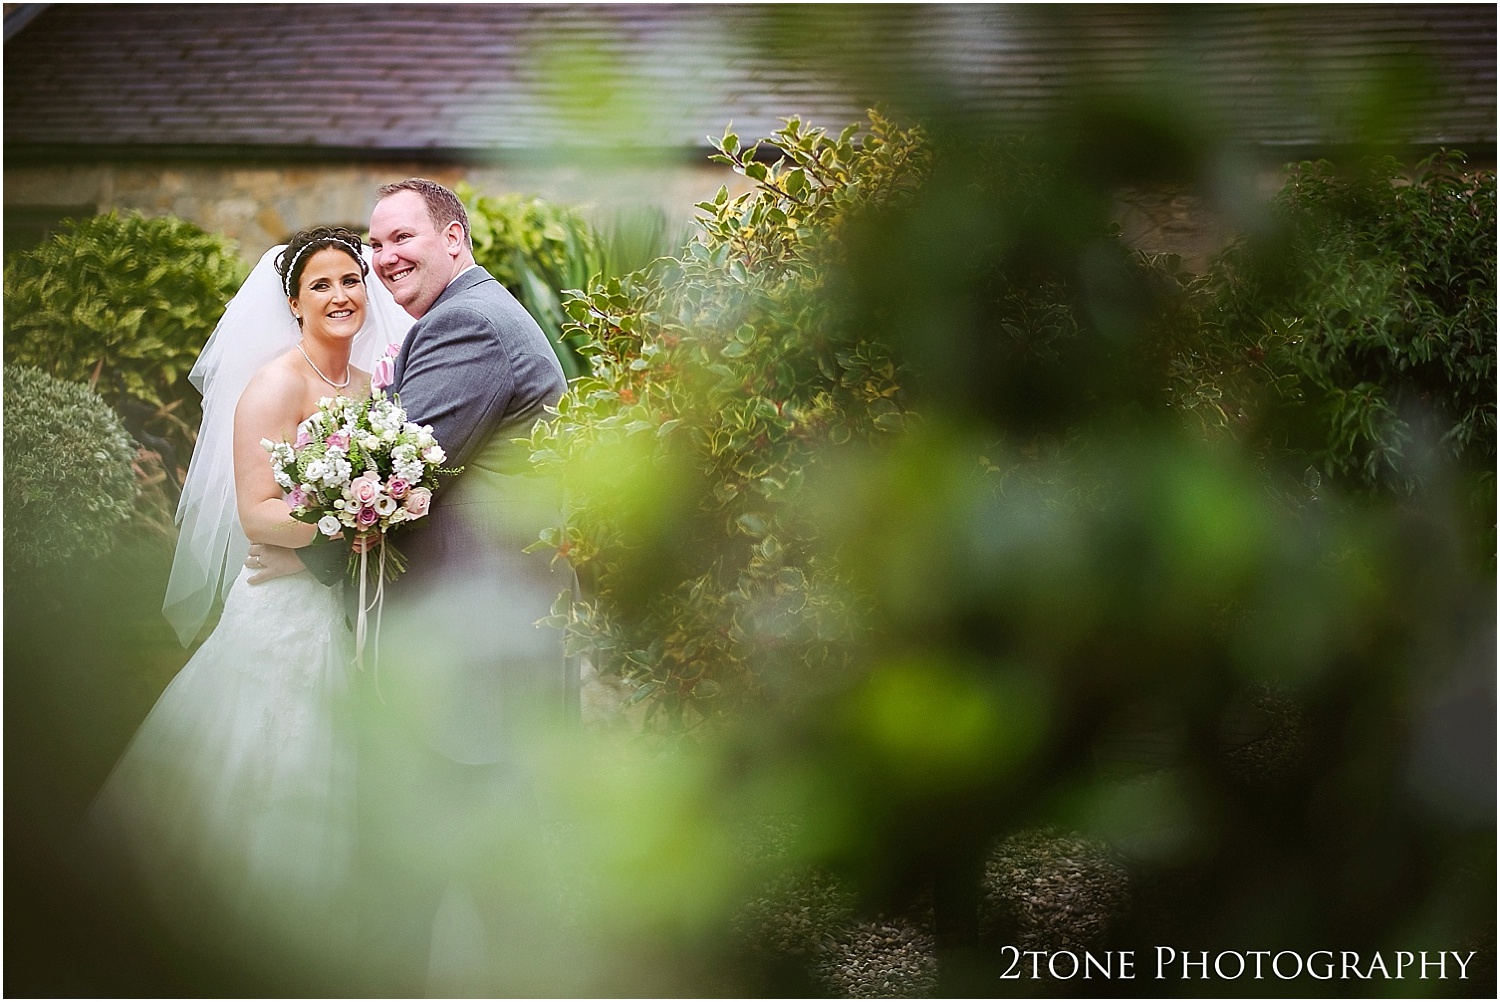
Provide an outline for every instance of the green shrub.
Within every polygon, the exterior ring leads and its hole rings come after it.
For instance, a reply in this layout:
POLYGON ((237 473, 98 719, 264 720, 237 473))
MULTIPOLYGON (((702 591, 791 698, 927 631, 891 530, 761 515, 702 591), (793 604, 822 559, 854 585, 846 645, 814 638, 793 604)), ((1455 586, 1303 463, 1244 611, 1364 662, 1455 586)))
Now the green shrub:
POLYGON ((567 338, 562 330, 565 319, 560 300, 561 290, 583 288, 599 269, 602 254, 599 241, 579 210, 527 196, 480 196, 462 185, 458 194, 465 201, 470 220, 475 259, 509 289, 538 322, 553 345, 569 379, 587 370, 574 339, 567 338))
POLYGON ((110 213, 86 219, 66 221, 58 232, 38 247, 7 257, 4 270, 4 341, 6 362, 33 365, 60 379, 91 384, 116 409, 139 439, 158 451, 172 453, 167 462, 185 468, 201 414, 199 397, 186 378, 227 303, 242 282, 247 270, 224 240, 178 218, 110 213))
POLYGON ((8 364, 4 370, 5 557, 7 565, 42 566, 62 562, 76 555, 101 556, 113 547, 117 530, 129 519, 139 491, 132 463, 138 449, 116 415, 99 396, 80 384, 56 379, 33 367, 8 364))
POLYGON ((458 191, 469 213, 476 260, 515 295, 548 335, 569 379, 589 371, 580 334, 570 333, 561 297, 569 291, 586 289, 593 279, 624 276, 669 251, 665 217, 656 209, 617 213, 605 228, 594 228, 580 209, 525 195, 480 196, 464 185, 458 191))
POLYGON ((1271 467, 1298 478, 1307 468, 1344 486, 1409 494, 1432 476, 1434 454, 1492 483, 1495 454, 1496 190, 1492 171, 1461 171, 1462 155, 1438 154, 1407 177, 1391 158, 1370 162, 1343 176, 1325 162, 1298 164, 1275 202, 1269 235, 1239 240, 1215 262, 1203 286, 1205 327, 1200 345, 1177 360, 1175 398, 1212 429, 1247 434, 1271 467))
POLYGON ((571 334, 582 339, 594 373, 572 383, 553 421, 537 424, 532 436, 533 458, 567 477, 573 506, 567 536, 547 540, 575 563, 591 587, 592 598, 564 615, 579 642, 595 647, 600 672, 623 674, 675 725, 690 723, 720 706, 764 695, 772 685, 768 659, 815 672, 840 655, 850 599, 813 544, 817 531, 795 501, 821 445, 884 439, 907 424, 897 366, 886 346, 836 323, 826 282, 841 222, 852 211, 908 194, 927 168, 921 136, 876 117, 860 143, 853 125, 836 138, 793 120, 770 141, 785 159, 771 167, 727 133, 715 158, 757 183, 754 191, 731 200, 726 189, 699 207, 698 234, 682 256, 631 277, 612 279, 567 302, 571 334))

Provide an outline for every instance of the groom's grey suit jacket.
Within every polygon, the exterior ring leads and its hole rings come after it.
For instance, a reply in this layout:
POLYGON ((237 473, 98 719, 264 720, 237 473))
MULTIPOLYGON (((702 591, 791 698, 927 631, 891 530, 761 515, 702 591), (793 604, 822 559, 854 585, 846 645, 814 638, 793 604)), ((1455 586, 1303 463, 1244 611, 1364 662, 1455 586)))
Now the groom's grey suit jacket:
POLYGON ((576 710, 578 680, 564 660, 562 631, 534 625, 573 584, 572 570, 545 553, 523 554, 542 528, 561 519, 558 488, 532 473, 528 447, 516 442, 566 389, 563 370, 543 331, 507 289, 480 267, 458 276, 408 334, 396 362, 392 390, 414 423, 431 426, 451 465, 465 469, 440 489, 426 518, 402 527, 391 539, 408 561, 409 571, 387 588, 384 647, 378 667, 384 698, 408 715, 424 742, 456 762, 475 764, 503 761, 515 748, 513 737, 531 725, 569 718, 576 710))

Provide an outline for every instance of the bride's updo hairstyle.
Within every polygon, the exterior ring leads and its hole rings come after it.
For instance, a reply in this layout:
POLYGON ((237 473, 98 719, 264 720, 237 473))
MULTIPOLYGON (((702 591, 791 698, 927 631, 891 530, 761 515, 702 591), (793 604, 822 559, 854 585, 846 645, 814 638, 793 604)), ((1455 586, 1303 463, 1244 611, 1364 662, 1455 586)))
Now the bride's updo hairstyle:
POLYGON ((362 255, 363 243, 358 235, 343 227, 320 226, 301 231, 292 236, 286 247, 276 259, 276 269, 281 278, 283 290, 288 298, 293 298, 300 292, 300 279, 310 257, 319 250, 332 247, 342 250, 347 253, 359 264, 362 276, 368 277, 369 268, 362 255))

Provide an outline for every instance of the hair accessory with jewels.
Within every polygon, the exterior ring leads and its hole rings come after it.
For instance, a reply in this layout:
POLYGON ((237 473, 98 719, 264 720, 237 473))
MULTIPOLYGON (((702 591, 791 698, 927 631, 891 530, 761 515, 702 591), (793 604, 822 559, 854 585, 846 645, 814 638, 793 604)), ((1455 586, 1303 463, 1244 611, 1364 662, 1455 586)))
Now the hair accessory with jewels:
POLYGON ((310 250, 321 250, 334 243, 339 244, 348 249, 356 261, 363 261, 360 249, 347 241, 334 237, 328 237, 325 244, 319 241, 311 241, 298 250, 286 267, 283 279, 283 286, 288 298, 292 297, 291 283, 298 261, 310 250))

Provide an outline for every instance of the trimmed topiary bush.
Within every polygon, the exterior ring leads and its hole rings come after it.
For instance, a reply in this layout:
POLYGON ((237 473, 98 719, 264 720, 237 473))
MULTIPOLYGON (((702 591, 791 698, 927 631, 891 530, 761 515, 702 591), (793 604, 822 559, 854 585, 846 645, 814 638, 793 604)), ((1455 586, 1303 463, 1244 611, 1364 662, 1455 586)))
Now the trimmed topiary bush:
POLYGON ((129 520, 139 490, 131 463, 138 449, 115 413, 88 387, 54 378, 28 365, 7 365, 4 370, 4 467, 6 490, 4 537, 6 564, 36 567, 62 562, 76 555, 102 556, 114 546, 116 531, 129 520))
POLYGON ((60 379, 91 384, 116 409, 139 441, 162 454, 168 471, 186 467, 201 414, 199 395, 188 382, 188 373, 247 270, 224 239, 174 217, 148 218, 137 212, 113 213, 65 222, 57 233, 37 247, 7 257, 4 269, 4 361, 35 366, 60 379))

